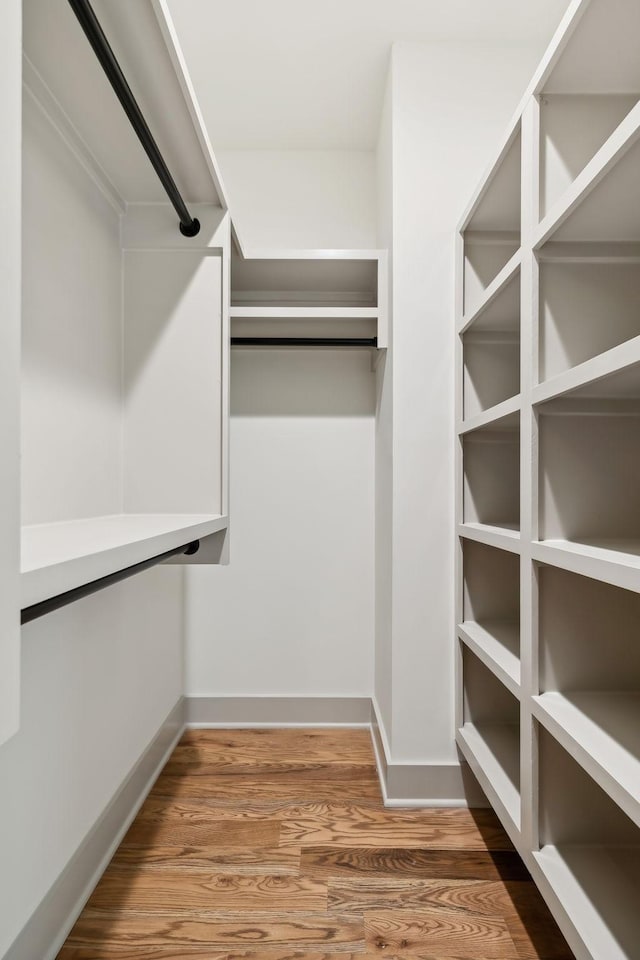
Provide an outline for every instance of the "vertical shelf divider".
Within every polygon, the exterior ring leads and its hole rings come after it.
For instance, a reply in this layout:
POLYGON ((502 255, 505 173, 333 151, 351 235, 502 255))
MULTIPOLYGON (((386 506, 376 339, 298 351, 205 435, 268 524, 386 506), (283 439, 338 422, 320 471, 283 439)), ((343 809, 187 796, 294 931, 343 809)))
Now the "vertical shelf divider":
POLYGON ((521 513, 520 594, 521 600, 520 634, 521 668, 521 825, 523 844, 528 851, 538 849, 537 782, 537 760, 536 731, 531 709, 531 696, 538 692, 537 685, 537 585, 531 547, 532 541, 537 538, 538 513, 537 508, 538 466, 537 423, 531 404, 533 387, 537 380, 538 355, 537 342, 539 308, 538 263, 533 247, 533 238, 538 219, 540 182, 540 106, 538 98, 531 96, 524 109, 522 119, 522 150, 521 336, 521 447, 520 451, 521 513))

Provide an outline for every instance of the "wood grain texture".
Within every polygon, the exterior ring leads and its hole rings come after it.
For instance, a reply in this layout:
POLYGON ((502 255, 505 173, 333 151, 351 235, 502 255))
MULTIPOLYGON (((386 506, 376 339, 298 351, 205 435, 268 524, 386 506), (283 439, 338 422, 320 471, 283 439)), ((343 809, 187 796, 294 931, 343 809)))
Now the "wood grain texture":
POLYGON ((496 820, 481 829, 467 809, 443 809, 400 812, 385 810, 371 810, 361 807, 334 807, 326 811, 293 819, 288 818, 282 822, 280 844, 344 847, 384 847, 418 849, 422 848, 480 850, 513 850, 512 845, 496 820))
MULTIPOLYGON (((479 913, 502 916, 510 909, 510 902, 505 893, 505 884, 497 881, 467 880, 398 879, 387 877, 328 878, 328 909, 344 914, 349 913, 361 914, 367 911, 418 910, 428 907, 443 907, 450 910, 474 911, 479 913)), ((527 888, 531 883, 523 883, 527 888)))
POLYGON ((326 802, 371 804, 383 809, 381 793, 377 776, 370 775, 367 768, 367 776, 337 781, 322 778, 300 777, 295 772, 279 774, 275 780, 267 774, 260 776, 250 774, 218 775, 174 776, 163 773, 156 782, 150 796, 177 800, 188 799, 204 799, 209 803, 224 806, 234 805, 243 810, 268 811, 271 804, 283 809, 288 805, 295 806, 322 799, 326 802))
POLYGON ((106 941, 126 947, 142 939, 150 946, 205 946, 209 948, 231 950, 249 946, 253 947, 282 949, 293 945, 302 949, 319 947, 329 953, 364 950, 364 921, 321 913, 300 914, 251 912, 246 915, 230 913, 224 918, 201 915, 197 918, 176 916, 171 914, 163 916, 141 916, 134 913, 116 912, 106 917, 83 913, 69 937, 70 944, 98 947, 106 941))
POLYGON ((192 872, 223 873, 252 876, 273 875, 299 875, 300 850, 293 847, 235 848, 199 846, 163 846, 155 843, 148 846, 121 846, 111 862, 120 869, 147 870, 179 869, 185 875, 192 872))
POLYGON ((107 871, 85 907, 86 914, 135 912, 141 914, 189 914, 249 911, 265 911, 282 909, 283 902, 288 912, 301 911, 308 912, 327 911, 327 884, 302 876, 267 876, 255 877, 225 874, 221 875, 204 873, 185 875, 180 869, 166 870, 159 874, 141 873, 120 870, 112 866, 107 871), (176 890, 180 890, 180 900, 176 899, 176 890))
POLYGON ((530 880, 529 875, 519 856, 512 851, 478 851, 398 848, 337 848, 332 845, 305 848, 301 850, 301 871, 314 876, 386 876, 402 878, 482 879, 497 880, 530 880))
POLYGON ((517 954, 503 918, 487 917, 480 914, 440 909, 412 912, 400 911, 374 912, 365 914, 365 936, 367 947, 373 952, 395 956, 421 956, 425 953, 436 954, 438 950, 445 949, 455 956, 475 959, 480 954, 487 958, 505 958, 511 960, 517 954))
POLYGON ((411 960, 571 960, 571 954, 522 863, 491 811, 441 810, 387 810, 382 806, 368 733, 362 730, 202 730, 185 734, 62 948, 58 960, 329 960, 336 957, 364 960, 383 957, 411 960))

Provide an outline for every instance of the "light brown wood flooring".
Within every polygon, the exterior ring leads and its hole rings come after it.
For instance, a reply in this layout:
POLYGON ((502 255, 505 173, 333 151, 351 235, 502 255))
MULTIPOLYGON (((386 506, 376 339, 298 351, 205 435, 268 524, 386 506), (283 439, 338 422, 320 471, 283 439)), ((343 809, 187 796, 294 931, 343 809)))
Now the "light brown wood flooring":
POLYGON ((394 810, 382 806, 369 734, 365 729, 201 730, 185 733, 60 952, 59 960, 304 960, 388 957, 427 960, 568 960, 573 957, 527 873, 492 811, 456 809, 394 810))

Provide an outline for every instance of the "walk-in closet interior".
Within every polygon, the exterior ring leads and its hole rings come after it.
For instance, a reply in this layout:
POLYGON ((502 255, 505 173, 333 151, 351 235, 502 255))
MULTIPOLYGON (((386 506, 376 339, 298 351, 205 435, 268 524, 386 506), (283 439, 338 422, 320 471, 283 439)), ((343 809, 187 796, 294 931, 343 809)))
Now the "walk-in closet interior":
POLYGON ((1 200, 0 459, 0 959, 7 960, 283 959, 383 953, 406 960, 640 960, 640 499, 640 4, 633 0, 465 0, 446 5, 412 0, 331 0, 319 6, 292 0, 4 0, 0 34, 1 200), (161 839, 145 882, 125 862, 129 898, 147 881, 171 903, 171 824, 155 782, 173 790, 194 903, 158 933, 151 898, 121 916, 109 902, 109 864, 124 838, 147 837, 135 816, 150 816, 161 839), (197 819, 194 801, 217 810, 217 878, 188 837, 197 819), (263 884, 281 884, 294 905, 269 941, 256 947, 275 893, 263 884), (233 937, 219 905, 234 884, 254 897, 233 937), (243 786, 251 762, 268 771, 270 797, 243 786), (231 812, 214 793, 222 781, 240 805, 231 812), (196 768, 218 750, 216 776, 196 768))

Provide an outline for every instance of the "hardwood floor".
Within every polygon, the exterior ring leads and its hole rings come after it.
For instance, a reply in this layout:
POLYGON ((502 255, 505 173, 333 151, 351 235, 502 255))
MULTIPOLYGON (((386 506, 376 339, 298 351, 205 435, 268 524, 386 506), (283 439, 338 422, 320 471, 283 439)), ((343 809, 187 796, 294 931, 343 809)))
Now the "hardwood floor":
POLYGON ((385 810, 381 801, 368 730, 285 730, 190 730, 182 738, 58 956, 58 960, 340 960, 371 960, 381 956, 420 960, 568 960, 573 957, 516 853, 491 810, 385 810))

